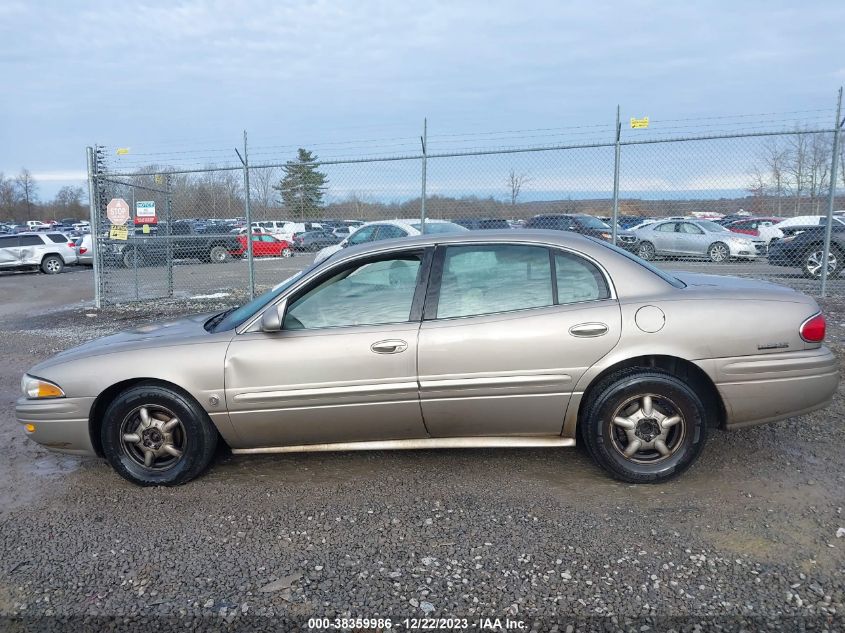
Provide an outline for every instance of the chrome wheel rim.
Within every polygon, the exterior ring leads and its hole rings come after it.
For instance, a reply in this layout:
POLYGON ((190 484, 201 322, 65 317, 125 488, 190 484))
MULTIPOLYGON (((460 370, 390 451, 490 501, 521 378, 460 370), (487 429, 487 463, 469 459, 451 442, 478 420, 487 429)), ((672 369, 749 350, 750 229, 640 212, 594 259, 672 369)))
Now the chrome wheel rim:
POLYGON ((223 262, 227 259, 227 254, 226 250, 221 247, 215 247, 211 252, 211 259, 216 262, 223 262))
POLYGON ((289 257, 291 257, 292 253, 291 249, 287 248, 282 251, 282 256, 286 258, 289 257))
MULTIPOLYGON (((821 277, 821 272, 823 256, 823 251, 817 251, 812 253, 807 257, 806 264, 806 269, 813 277, 821 277)), ((838 262, 834 253, 830 252, 828 255, 828 265, 827 270, 828 274, 833 273, 836 269, 838 262)))
POLYGON ((163 471, 174 467, 183 457, 187 442, 186 434, 182 423, 172 411, 159 405, 145 405, 132 410, 123 420, 120 427, 120 440, 124 454, 137 465, 151 471, 163 471))
POLYGON ((719 262, 723 261, 727 258, 728 254, 727 248, 721 244, 716 244, 711 247, 710 252, 710 256, 713 261, 719 262))
POLYGON ((611 443, 616 451, 629 461, 642 464, 654 464, 667 460, 677 453, 684 441, 686 424, 679 408, 668 398, 654 394, 643 394, 628 399, 612 414, 610 431, 611 443))
POLYGON ((639 256, 643 259, 649 260, 653 258, 654 254, 654 248, 649 244, 642 244, 639 249, 639 256))
POLYGON ((46 263, 46 267, 49 272, 55 273, 59 271, 60 267, 58 261, 54 259, 49 259, 46 263))

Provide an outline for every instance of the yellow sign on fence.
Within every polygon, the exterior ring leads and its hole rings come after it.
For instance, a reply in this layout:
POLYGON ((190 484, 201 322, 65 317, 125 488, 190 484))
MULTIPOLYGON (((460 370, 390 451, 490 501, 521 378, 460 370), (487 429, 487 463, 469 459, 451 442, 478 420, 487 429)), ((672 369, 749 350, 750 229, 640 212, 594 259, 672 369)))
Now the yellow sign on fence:
POLYGON ((130 148, 119 148, 116 150, 116 154, 121 156, 129 154, 130 148))
POLYGON ((649 122, 649 117, 647 116, 639 119, 635 118, 630 118, 630 127, 633 129, 648 128, 649 122))
POLYGON ((110 227, 109 238, 115 240, 120 240, 124 241, 128 240, 128 230, 127 226, 123 225, 113 225, 110 227))

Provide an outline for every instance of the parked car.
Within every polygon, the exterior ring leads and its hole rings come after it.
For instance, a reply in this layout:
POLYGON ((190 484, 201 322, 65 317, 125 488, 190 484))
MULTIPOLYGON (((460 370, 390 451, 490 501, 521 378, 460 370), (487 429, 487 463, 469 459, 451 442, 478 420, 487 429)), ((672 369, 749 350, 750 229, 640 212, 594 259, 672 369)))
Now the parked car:
MULTIPOLYGON (((350 236, 338 244, 324 248, 318 252, 315 258, 315 263, 321 262, 340 250, 349 246, 355 246, 367 243, 410 236, 421 235, 422 222, 418 219, 395 219, 395 220, 371 222, 358 227, 350 236)), ((437 234, 469 231, 464 227, 444 220, 432 219, 426 219, 425 233, 437 234)))
POLYGON ((251 225, 260 227, 266 231, 279 237, 287 241, 292 241, 293 235, 296 233, 320 229, 324 228, 321 223, 308 221, 304 222, 282 221, 260 221, 254 222, 251 225))
MULTIPOLYGON (((820 216, 796 216, 785 219, 778 224, 778 229, 782 232, 784 237, 798 234, 810 228, 825 226, 827 219, 826 215, 820 216)), ((842 217, 834 216, 832 226, 845 226, 845 221, 842 217)))
POLYGON ((0 270, 31 268, 39 269, 46 274, 57 274, 62 272, 66 266, 77 263, 76 245, 63 234, 56 232, 26 232, 13 235, 0 236, 0 270))
MULTIPOLYGON (((824 256, 825 226, 811 226, 796 234, 787 236, 777 241, 769 248, 768 261, 773 266, 799 268, 805 277, 816 279, 821 278, 824 256)), ((828 258, 828 277, 834 277, 840 274, 845 263, 845 225, 836 222, 831 231, 831 240, 828 258)))
POLYGON ((650 260, 660 257, 707 258, 714 262, 724 262, 734 259, 752 260, 765 253, 766 245, 762 240, 741 236, 714 222, 703 220, 659 221, 634 230, 638 240, 637 254, 643 259, 650 260))
POLYGON ((694 464, 713 428, 735 429, 807 413, 829 405, 839 385, 839 360, 823 343, 826 323, 815 300, 789 288, 755 280, 683 273, 671 276, 615 246, 570 232, 504 232, 433 234, 355 247, 301 272, 243 306, 113 334, 38 363, 24 375, 14 414, 28 437, 50 449, 82 455, 103 455, 120 475, 139 485, 176 485, 197 477, 211 464, 219 440, 237 454, 401 448, 508 447, 570 447, 580 440, 594 460, 612 475, 627 482, 662 482, 694 464))
MULTIPOLYGON (((251 245, 253 257, 264 257, 268 256, 277 257, 290 257, 294 254, 292 246, 288 241, 280 239, 274 235, 264 233, 260 234, 253 234, 251 237, 251 245)), ((230 255, 240 258, 247 256, 246 241, 246 233, 236 236, 240 246, 229 251, 230 255)))
POLYGON ((465 227, 470 230, 479 230, 510 229, 511 227, 507 220, 502 218, 462 218, 453 220, 454 223, 465 227))
POLYGON ((755 217, 731 222, 724 226, 729 230, 733 232, 745 234, 759 239, 765 242, 768 247, 773 240, 777 240, 783 238, 783 231, 777 226, 782 220, 782 218, 772 217, 755 217))
POLYGON ((75 241, 78 261, 78 264, 93 266, 93 239, 90 233, 86 233, 81 236, 75 241))
POLYGON ((331 230, 325 229, 316 230, 294 233, 292 242, 294 249, 298 251, 314 252, 341 242, 343 238, 336 236, 331 230))
POLYGON ((27 231, 33 232, 52 229, 52 224, 44 222, 35 220, 30 220, 26 222, 27 231))
MULTIPOLYGON (((584 214, 545 214, 534 216, 525 225, 525 229, 544 229, 569 231, 597 238, 609 242, 613 239, 611 226, 596 217, 584 214)), ((617 230, 617 245, 632 251, 636 250, 638 241, 635 232, 621 230, 617 230)))

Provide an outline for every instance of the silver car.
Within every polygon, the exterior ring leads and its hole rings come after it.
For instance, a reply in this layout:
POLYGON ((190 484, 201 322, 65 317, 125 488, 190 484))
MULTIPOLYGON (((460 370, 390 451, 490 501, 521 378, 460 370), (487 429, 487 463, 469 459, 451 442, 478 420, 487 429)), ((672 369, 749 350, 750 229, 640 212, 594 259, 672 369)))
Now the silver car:
POLYGON ((826 324, 814 299, 785 287, 746 279, 690 274, 671 276, 615 246, 570 232, 529 230, 425 235, 346 248, 239 308, 142 327, 95 340, 35 365, 24 377, 15 416, 31 439, 55 451, 104 456, 122 477, 141 485, 174 485, 193 479, 209 465, 219 441, 238 454, 308 451, 478 447, 570 447, 582 441, 597 463, 620 480, 657 483, 683 471, 695 461, 713 428, 730 429, 782 419, 827 406, 837 388, 839 361, 822 343, 826 324))
POLYGON ((76 246, 78 262, 81 265, 93 266, 93 239, 91 233, 85 233, 76 240, 76 246))
POLYGON ((76 264, 78 260, 75 243, 62 233, 54 232, 26 232, 15 235, 6 235, 0 236, 0 270, 8 269, 37 268, 46 274, 57 274, 62 272, 66 265, 76 264))
POLYGON ((743 235, 735 233, 714 222, 703 220, 671 220, 651 223, 632 230, 638 240, 637 253, 642 259, 650 260, 660 257, 705 257, 714 262, 723 262, 733 259, 752 260, 765 253, 767 244, 764 240, 753 240, 743 235))

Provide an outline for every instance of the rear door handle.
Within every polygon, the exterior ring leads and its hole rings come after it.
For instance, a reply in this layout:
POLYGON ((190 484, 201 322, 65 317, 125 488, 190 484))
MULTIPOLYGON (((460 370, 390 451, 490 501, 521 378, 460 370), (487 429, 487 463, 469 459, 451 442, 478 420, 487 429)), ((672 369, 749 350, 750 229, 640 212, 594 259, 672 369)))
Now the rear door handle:
POLYGON ((569 331, 572 336, 581 337, 596 337, 601 336, 607 333, 609 328, 605 323, 583 323, 572 326, 569 331))
POLYGON ((390 354, 399 353, 405 351, 408 346, 407 342, 397 339, 393 339, 389 340, 385 340, 376 342, 371 345, 371 351, 380 354, 390 354))

